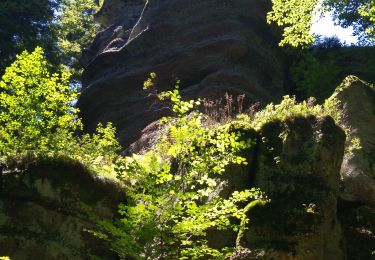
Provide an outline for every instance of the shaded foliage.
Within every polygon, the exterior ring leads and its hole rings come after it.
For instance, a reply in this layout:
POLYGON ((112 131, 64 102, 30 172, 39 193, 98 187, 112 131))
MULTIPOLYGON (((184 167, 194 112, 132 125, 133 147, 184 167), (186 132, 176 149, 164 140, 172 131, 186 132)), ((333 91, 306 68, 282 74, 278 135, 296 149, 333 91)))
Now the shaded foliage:
POLYGON ((373 0, 329 0, 324 3, 329 10, 333 11, 333 15, 335 19, 335 22, 345 28, 352 26, 354 30, 354 34, 360 37, 360 42, 364 45, 370 44, 374 39, 375 33, 374 29, 375 15, 375 9, 374 11, 375 3, 373 0))
POLYGON ((345 46, 340 46, 336 40, 331 38, 326 41, 319 42, 310 49, 301 51, 293 54, 294 63, 291 67, 290 74, 296 88, 298 96, 302 98, 315 97, 320 102, 332 95, 335 89, 347 75, 355 75, 369 82, 375 82, 375 47, 369 47, 345 46))
POLYGON ((57 10, 57 15, 54 27, 57 38, 57 43, 61 56, 62 63, 70 68, 75 78, 79 77, 81 73, 81 67, 79 63, 79 60, 83 50, 89 47, 100 27, 94 20, 93 14, 97 12, 103 1, 85 0, 61 0, 61 4, 57 10))
POLYGON ((32 51, 37 46, 42 46, 48 54, 50 60, 56 60, 54 34, 49 25, 52 21, 54 17, 54 7, 55 9, 59 1, 49 0, 2 0, 0 3, 0 73, 4 72, 5 67, 9 66, 16 56, 24 50, 32 51))
POLYGON ((33 51, 36 46, 41 46, 44 50, 47 59, 57 71, 60 64, 63 64, 70 68, 75 80, 79 78, 81 68, 78 61, 83 49, 89 46, 99 28, 93 19, 93 15, 99 8, 102 1, 88 0, 5 0, 0 2, 0 73, 4 72, 5 67, 9 66, 16 56, 24 50, 33 51))

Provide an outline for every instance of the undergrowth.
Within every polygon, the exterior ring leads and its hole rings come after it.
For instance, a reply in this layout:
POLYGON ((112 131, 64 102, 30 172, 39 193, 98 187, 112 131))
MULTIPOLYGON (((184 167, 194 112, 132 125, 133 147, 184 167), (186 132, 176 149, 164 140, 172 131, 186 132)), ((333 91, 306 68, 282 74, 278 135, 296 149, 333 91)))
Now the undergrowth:
MULTIPOLYGON (((175 117, 162 118, 161 122, 166 130, 164 135, 154 147, 145 153, 124 158, 121 163, 117 165, 118 178, 124 183, 124 188, 129 200, 119 206, 119 212, 123 217, 116 223, 95 219, 102 229, 94 233, 98 236, 107 240, 113 249, 123 258, 131 257, 135 259, 226 259, 235 252, 236 247, 214 248, 209 245, 206 237, 207 231, 220 230, 231 230, 239 233, 240 224, 247 219, 244 206, 253 201, 266 201, 265 196, 258 190, 253 189, 233 192, 228 198, 221 197, 223 182, 221 176, 229 164, 247 165, 246 159, 238 155, 241 150, 248 148, 253 144, 253 140, 244 138, 240 133, 225 131, 225 128, 215 127, 209 127, 204 124, 204 115, 193 108, 199 105, 201 101, 182 101, 178 87, 172 90, 157 95, 162 100, 170 100, 175 117)), ((145 84, 145 88, 150 87, 151 79, 145 84)))

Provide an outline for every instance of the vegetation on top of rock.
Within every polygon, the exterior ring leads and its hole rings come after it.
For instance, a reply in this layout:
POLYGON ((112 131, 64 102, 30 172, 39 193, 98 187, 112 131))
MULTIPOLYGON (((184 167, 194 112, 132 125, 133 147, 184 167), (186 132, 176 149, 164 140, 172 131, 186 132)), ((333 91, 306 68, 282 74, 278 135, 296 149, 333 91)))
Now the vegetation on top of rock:
MULTIPOLYGON (((337 94, 333 94, 330 98, 326 99, 323 105, 315 104, 316 100, 313 97, 299 103, 297 102, 295 97, 284 96, 280 104, 269 103, 265 108, 251 116, 244 115, 240 115, 237 117, 241 120, 249 121, 251 126, 255 129, 258 130, 267 123, 274 121, 279 121, 283 122, 289 119, 297 117, 308 117, 312 116, 319 117, 329 116, 333 118, 336 124, 343 128, 347 137, 353 130, 350 126, 344 123, 345 111, 340 110, 341 105, 340 100, 336 98, 337 94)), ((349 155, 355 151, 361 149, 361 142, 359 138, 353 137, 348 141, 345 152, 349 155)), ((357 78, 349 75, 338 88, 339 89, 351 84, 349 83, 358 79, 357 78)))
POLYGON ((317 117, 330 116, 337 121, 340 117, 339 111, 336 108, 337 100, 333 99, 329 99, 322 105, 315 104, 315 99, 311 98, 306 101, 303 101, 299 103, 297 102, 295 97, 284 96, 282 101, 276 105, 272 103, 268 104, 265 108, 258 112, 251 118, 244 119, 249 121, 251 125, 254 129, 258 130, 264 125, 270 122, 277 121, 284 121, 291 118, 300 117, 308 117, 313 116, 317 117))
POLYGON ((192 101, 182 101, 177 87, 174 91, 163 92, 158 96, 162 99, 172 100, 172 108, 177 117, 163 118, 162 123, 166 130, 163 136, 156 146, 142 154, 136 154, 130 157, 126 157, 117 168, 119 179, 126 184, 124 186, 128 199, 126 203, 120 205, 120 213, 122 217, 118 224, 97 220, 103 230, 95 234, 108 240, 115 251, 122 257, 132 257, 136 259, 157 259, 161 258, 176 259, 220 259, 227 258, 235 251, 234 247, 215 248, 209 245, 206 236, 208 231, 221 230, 239 232, 239 221, 245 221, 244 209, 240 206, 252 200, 266 200, 258 190, 246 190, 234 191, 228 198, 224 198, 219 195, 226 184, 220 178, 229 164, 247 164, 246 160, 237 154, 242 150, 251 146, 253 141, 237 132, 228 132, 225 128, 205 126, 203 122, 204 116, 200 113, 192 110, 200 102, 192 101))

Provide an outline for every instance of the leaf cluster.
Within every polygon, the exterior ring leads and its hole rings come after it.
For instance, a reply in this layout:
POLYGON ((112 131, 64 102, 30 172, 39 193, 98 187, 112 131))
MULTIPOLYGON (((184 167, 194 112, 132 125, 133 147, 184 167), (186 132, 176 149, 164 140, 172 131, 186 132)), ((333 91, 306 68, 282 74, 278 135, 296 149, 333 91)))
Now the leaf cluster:
MULTIPOLYGON (((203 124, 204 116, 193 109, 200 103, 196 101, 182 101, 177 86, 174 90, 161 93, 159 98, 171 100, 176 117, 163 118, 162 123, 166 130, 164 135, 154 148, 142 154, 136 154, 130 157, 126 157, 117 167, 118 177, 123 182, 128 199, 127 203, 121 204, 119 211, 122 217, 117 225, 104 221, 99 221, 102 229, 101 236, 109 240, 112 247, 122 258, 131 257, 138 259, 224 259, 229 257, 235 249, 231 248, 211 248, 205 237, 209 230, 233 230, 238 232, 240 222, 245 218, 244 207, 249 201, 261 199, 261 193, 256 190, 235 191, 228 199, 220 197, 221 187, 226 186, 221 177, 229 164, 247 164, 246 160, 238 155, 240 151, 249 147, 253 142, 241 137, 240 133, 226 131, 219 127, 208 128, 203 124)), ((146 85, 150 87, 152 85, 149 81, 146 85)))
POLYGON ((318 10, 318 5, 322 0, 272 0, 273 5, 273 9, 268 13, 267 17, 268 23, 275 22, 279 26, 283 26, 283 38, 279 45, 282 46, 289 45, 293 47, 304 46, 314 42, 314 36, 310 34, 311 29, 313 21, 313 17, 317 14, 318 10))
POLYGON ((16 61, 7 69, 0 82, 0 161, 8 165, 17 162, 23 163, 28 160, 34 160, 41 156, 66 157, 78 160, 98 172, 113 173, 112 161, 117 157, 118 143, 115 137, 115 129, 110 123, 105 127, 99 124, 96 135, 85 134, 80 136, 74 134, 82 129, 82 123, 78 116, 78 109, 73 106, 79 92, 68 84, 70 75, 66 70, 59 73, 51 73, 42 49, 38 46, 32 54, 25 51, 17 57, 16 61))
POLYGON ((311 32, 314 17, 328 12, 332 12, 337 23, 345 28, 350 26, 354 26, 354 34, 360 36, 360 44, 372 44, 374 41, 375 33, 374 29, 375 21, 375 2, 371 0, 287 0, 272 0, 273 5, 272 10, 268 13, 267 18, 268 23, 274 22, 279 26, 283 27, 283 38, 279 45, 281 46, 304 47, 312 44, 315 40, 315 36, 311 32))
POLYGON ((49 25, 52 21, 54 17, 54 9, 57 5, 57 1, 49 0, 1 0, 0 5, 0 73, 3 73, 6 67, 10 65, 15 58, 16 54, 20 53, 24 50, 32 51, 38 45, 49 51, 51 61, 54 55, 54 35, 49 25))
POLYGON ((52 27, 53 27, 56 34, 58 47, 61 54, 62 63, 70 68, 75 77, 77 77, 81 74, 79 60, 84 49, 89 47, 100 28, 100 25, 94 21, 94 15, 99 9, 103 1, 85 0, 62 0, 56 12, 57 14, 56 18, 52 27))

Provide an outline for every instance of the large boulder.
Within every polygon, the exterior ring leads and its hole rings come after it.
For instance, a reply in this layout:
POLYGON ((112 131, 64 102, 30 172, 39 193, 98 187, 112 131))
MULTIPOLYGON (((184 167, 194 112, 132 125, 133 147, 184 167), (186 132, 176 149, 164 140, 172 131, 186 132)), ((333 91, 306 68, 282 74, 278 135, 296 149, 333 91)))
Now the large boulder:
POLYGON ((374 87, 354 76, 349 76, 344 81, 336 90, 333 95, 339 102, 338 107, 343 115, 340 123, 347 129, 348 135, 346 146, 346 151, 341 170, 342 187, 341 196, 344 200, 360 202, 375 207, 375 91, 374 87))
POLYGON ((344 152, 345 134, 334 122, 331 117, 318 118, 313 117, 290 119, 284 122, 272 122, 267 124, 261 129, 256 156, 256 169, 254 185, 262 190, 268 197, 269 203, 250 204, 246 209, 250 222, 245 224, 237 239, 238 245, 243 249, 231 258, 236 259, 333 259, 345 259, 345 252, 341 245, 341 228, 336 216, 337 200, 339 195, 340 169, 344 152))
POLYGON ((271 0, 238 0, 234 1, 212 0, 199 1, 173 0, 132 1, 124 0, 106 0, 95 18, 107 28, 98 34, 90 49, 83 55, 82 62, 84 66, 82 93, 78 103, 87 130, 93 130, 99 121, 112 121, 118 127, 118 135, 122 144, 126 147, 140 138, 143 130, 150 124, 169 112, 168 108, 158 105, 154 99, 143 92, 142 87, 150 72, 156 72, 158 76, 156 84, 159 90, 171 89, 176 79, 180 79, 184 95, 193 98, 201 97, 214 98, 222 97, 224 93, 245 94, 248 99, 266 102, 278 100, 283 95, 284 70, 281 51, 276 47, 281 35, 278 30, 267 25, 265 16, 271 7, 271 0))
POLYGON ((110 220, 116 216, 117 206, 124 198, 122 190, 116 182, 97 177, 92 174, 80 164, 72 161, 49 160, 30 166, 26 173, 8 172, 0 176, 0 256, 6 255, 15 260, 42 259, 91 259, 95 256, 101 259, 117 259, 115 254, 109 250, 104 241, 95 237, 86 230, 98 231, 94 221, 90 216, 93 211, 99 218, 110 220))

